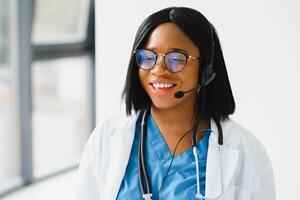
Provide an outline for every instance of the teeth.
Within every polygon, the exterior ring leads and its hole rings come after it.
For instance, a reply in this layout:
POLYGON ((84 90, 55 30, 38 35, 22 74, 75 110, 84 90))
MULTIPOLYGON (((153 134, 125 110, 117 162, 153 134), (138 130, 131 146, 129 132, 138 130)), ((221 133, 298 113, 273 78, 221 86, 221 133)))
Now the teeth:
POLYGON ((153 83, 153 87, 156 88, 169 88, 174 86, 174 84, 168 83, 153 83))

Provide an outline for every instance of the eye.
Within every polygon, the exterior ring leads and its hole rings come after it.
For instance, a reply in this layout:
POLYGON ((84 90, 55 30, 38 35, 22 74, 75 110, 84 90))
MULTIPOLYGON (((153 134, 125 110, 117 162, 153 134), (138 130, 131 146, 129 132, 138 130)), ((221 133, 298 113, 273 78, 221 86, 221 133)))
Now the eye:
POLYGON ((171 59, 174 61, 178 61, 176 62, 185 61, 183 59, 179 58, 175 58, 177 57, 171 59))
POLYGON ((144 56, 144 60, 155 60, 155 57, 153 56, 144 56))
POLYGON ((168 60, 173 63, 184 63, 186 59, 185 55, 179 52, 172 52, 168 54, 167 57, 168 60))
POLYGON ((184 59, 183 59, 179 57, 173 57, 173 59, 172 57, 170 61, 175 64, 180 64, 184 62, 184 59))

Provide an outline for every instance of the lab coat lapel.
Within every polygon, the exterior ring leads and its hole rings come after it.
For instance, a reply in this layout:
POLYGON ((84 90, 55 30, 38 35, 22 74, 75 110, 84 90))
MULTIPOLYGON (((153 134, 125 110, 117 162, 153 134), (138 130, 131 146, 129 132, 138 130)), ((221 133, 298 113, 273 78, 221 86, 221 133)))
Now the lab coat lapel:
POLYGON ((103 195, 103 199, 108 200, 112 200, 116 199, 118 191, 125 173, 127 164, 129 159, 131 149, 134 137, 135 128, 135 124, 137 116, 135 116, 124 122, 115 130, 116 132, 109 139, 109 145, 108 143, 109 153, 108 158, 109 162, 106 177, 106 182, 104 191, 103 195))
POLYGON ((209 141, 208 153, 207 157, 206 180, 206 188, 205 195, 209 198, 215 198, 221 195, 229 185, 235 171, 238 159, 239 151, 226 146, 226 129, 222 129, 224 137, 224 144, 219 148, 218 141, 218 131, 215 122, 211 119, 211 126, 212 132, 209 141), (221 188, 223 184, 223 189, 221 188))

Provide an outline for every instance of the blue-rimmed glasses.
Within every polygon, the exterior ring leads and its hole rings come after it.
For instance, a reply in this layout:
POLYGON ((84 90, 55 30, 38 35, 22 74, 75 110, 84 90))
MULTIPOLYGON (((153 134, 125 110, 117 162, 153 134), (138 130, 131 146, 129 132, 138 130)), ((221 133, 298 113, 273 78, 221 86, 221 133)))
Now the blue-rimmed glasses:
POLYGON ((172 51, 168 52, 165 54, 157 54, 155 51, 147 49, 139 49, 134 52, 135 54, 135 58, 138 66, 143 69, 146 70, 151 70, 155 65, 157 61, 159 55, 164 56, 164 62, 165 66, 170 72, 175 73, 182 71, 186 65, 189 58, 196 59, 200 59, 196 57, 179 51, 172 51))

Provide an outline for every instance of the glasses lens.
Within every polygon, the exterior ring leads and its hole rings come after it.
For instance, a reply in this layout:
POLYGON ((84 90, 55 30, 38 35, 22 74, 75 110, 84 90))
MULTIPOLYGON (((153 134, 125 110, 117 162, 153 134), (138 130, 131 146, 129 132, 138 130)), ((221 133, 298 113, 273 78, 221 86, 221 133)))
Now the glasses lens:
POLYGON ((150 50, 140 49, 141 50, 137 50, 136 55, 136 61, 138 66, 143 69, 148 70, 152 68, 155 65, 156 61, 156 54, 150 50))
POLYGON ((169 52, 165 57, 165 63, 167 68, 172 72, 177 72, 182 71, 186 64, 186 55, 180 52, 169 52))

